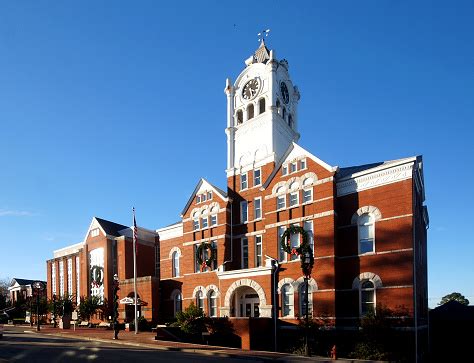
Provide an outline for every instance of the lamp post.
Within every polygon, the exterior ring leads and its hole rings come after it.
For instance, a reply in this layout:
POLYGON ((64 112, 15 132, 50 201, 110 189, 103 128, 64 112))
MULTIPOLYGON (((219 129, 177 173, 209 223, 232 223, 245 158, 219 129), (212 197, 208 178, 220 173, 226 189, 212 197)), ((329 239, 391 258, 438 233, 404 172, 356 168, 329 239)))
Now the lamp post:
POLYGON ((303 270, 304 274, 305 290, 305 355, 310 356, 309 344, 308 343, 309 320, 309 300, 308 293, 309 281, 311 270, 311 255, 309 251, 304 252, 303 270))
POLYGON ((33 283, 33 288, 35 289, 36 293, 36 311, 37 327, 36 331, 40 331, 40 327, 39 308, 39 301, 40 293, 43 289, 44 287, 42 282, 38 281, 37 281, 33 283))
POLYGON ((119 285, 119 279, 117 274, 115 274, 113 278, 114 282, 113 283, 113 314, 112 319, 113 317, 112 323, 113 325, 114 335, 113 339, 116 340, 118 339, 119 328, 118 325, 118 290, 120 290, 119 285))

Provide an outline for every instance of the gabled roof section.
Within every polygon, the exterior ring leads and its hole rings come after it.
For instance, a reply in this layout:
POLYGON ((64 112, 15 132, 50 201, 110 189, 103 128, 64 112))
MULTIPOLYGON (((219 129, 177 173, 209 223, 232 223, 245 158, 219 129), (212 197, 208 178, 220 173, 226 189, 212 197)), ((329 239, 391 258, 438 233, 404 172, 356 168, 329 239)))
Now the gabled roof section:
POLYGON ((259 47, 255 52, 253 56, 253 63, 266 63, 270 58, 270 52, 268 48, 267 48, 263 39, 262 39, 261 43, 259 47))
POLYGON ((117 237, 122 235, 122 234, 118 232, 128 228, 130 227, 128 226, 122 225, 96 217, 94 217, 99 224, 102 228, 105 233, 105 234, 117 237))
POLYGON ((336 166, 331 166, 314 155, 305 149, 294 142, 292 142, 285 153, 277 164, 276 164, 274 169, 262 187, 266 189, 282 165, 286 162, 302 156, 312 159, 316 163, 325 169, 329 172, 336 172, 339 168, 336 166))
POLYGON ((227 193, 225 192, 221 189, 211 184, 206 180, 203 178, 201 178, 190 197, 183 210, 181 213, 181 216, 185 216, 184 215, 193 201, 195 197, 201 188, 202 189, 211 190, 218 195, 225 201, 227 201, 227 193))
POLYGON ((404 158, 386 161, 377 162, 363 165, 340 168, 336 175, 337 182, 339 181, 352 178, 368 173, 399 165, 409 162, 415 161, 417 157, 410 157, 408 158, 404 158))
POLYGON ((13 278, 11 282, 10 286, 14 286, 17 282, 20 286, 30 285, 39 280, 22 279, 18 278, 13 278))

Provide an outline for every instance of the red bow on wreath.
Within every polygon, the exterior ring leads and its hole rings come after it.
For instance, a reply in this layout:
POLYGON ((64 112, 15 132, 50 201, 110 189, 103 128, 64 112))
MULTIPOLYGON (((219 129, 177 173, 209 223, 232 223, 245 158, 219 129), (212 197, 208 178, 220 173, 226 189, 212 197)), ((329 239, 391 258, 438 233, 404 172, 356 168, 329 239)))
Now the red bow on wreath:
POLYGON ((293 255, 298 255, 298 253, 296 249, 297 248, 292 248, 291 253, 293 255))
POLYGON ((207 268, 207 266, 206 262, 202 262, 201 267, 204 271, 205 268, 207 268))

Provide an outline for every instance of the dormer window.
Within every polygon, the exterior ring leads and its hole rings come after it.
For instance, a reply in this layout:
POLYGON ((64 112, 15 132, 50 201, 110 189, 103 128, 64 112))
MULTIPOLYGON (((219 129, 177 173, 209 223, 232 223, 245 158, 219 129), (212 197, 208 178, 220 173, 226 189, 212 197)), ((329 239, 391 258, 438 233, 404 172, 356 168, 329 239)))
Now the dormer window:
POLYGON ((249 120, 253 118, 254 116, 254 106, 255 105, 251 104, 247 107, 247 120, 249 120))
POLYGON ((261 98, 259 101, 259 114, 261 114, 265 112, 265 98, 261 98))

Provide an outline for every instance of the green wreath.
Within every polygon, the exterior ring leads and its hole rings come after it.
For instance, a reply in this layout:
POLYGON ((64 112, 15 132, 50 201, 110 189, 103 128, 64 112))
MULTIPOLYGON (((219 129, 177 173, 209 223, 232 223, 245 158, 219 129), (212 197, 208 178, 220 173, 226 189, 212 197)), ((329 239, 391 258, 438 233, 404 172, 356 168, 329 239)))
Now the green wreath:
POLYGON ((91 284, 95 287, 100 287, 103 283, 104 275, 104 271, 103 267, 97 265, 93 265, 95 266, 92 266, 90 272, 90 276, 91 284))
POLYGON ((291 225, 286 229, 281 238, 280 243, 282 250, 291 255, 295 255, 300 256, 301 268, 305 276, 310 276, 312 269, 314 265, 314 258, 312 250, 309 241, 308 233, 300 226, 291 225), (291 235, 298 234, 302 235, 302 240, 301 244, 297 247, 291 247, 291 235), (309 264, 305 263, 304 256, 309 252, 309 264))
POLYGON ((201 267, 201 269, 205 269, 207 267, 211 267, 212 264, 215 259, 215 252, 212 248, 212 244, 207 242, 202 242, 198 247, 196 251, 196 259, 198 263, 201 267), (204 250, 208 250, 210 251, 209 255, 209 259, 203 260, 203 252, 204 250))

